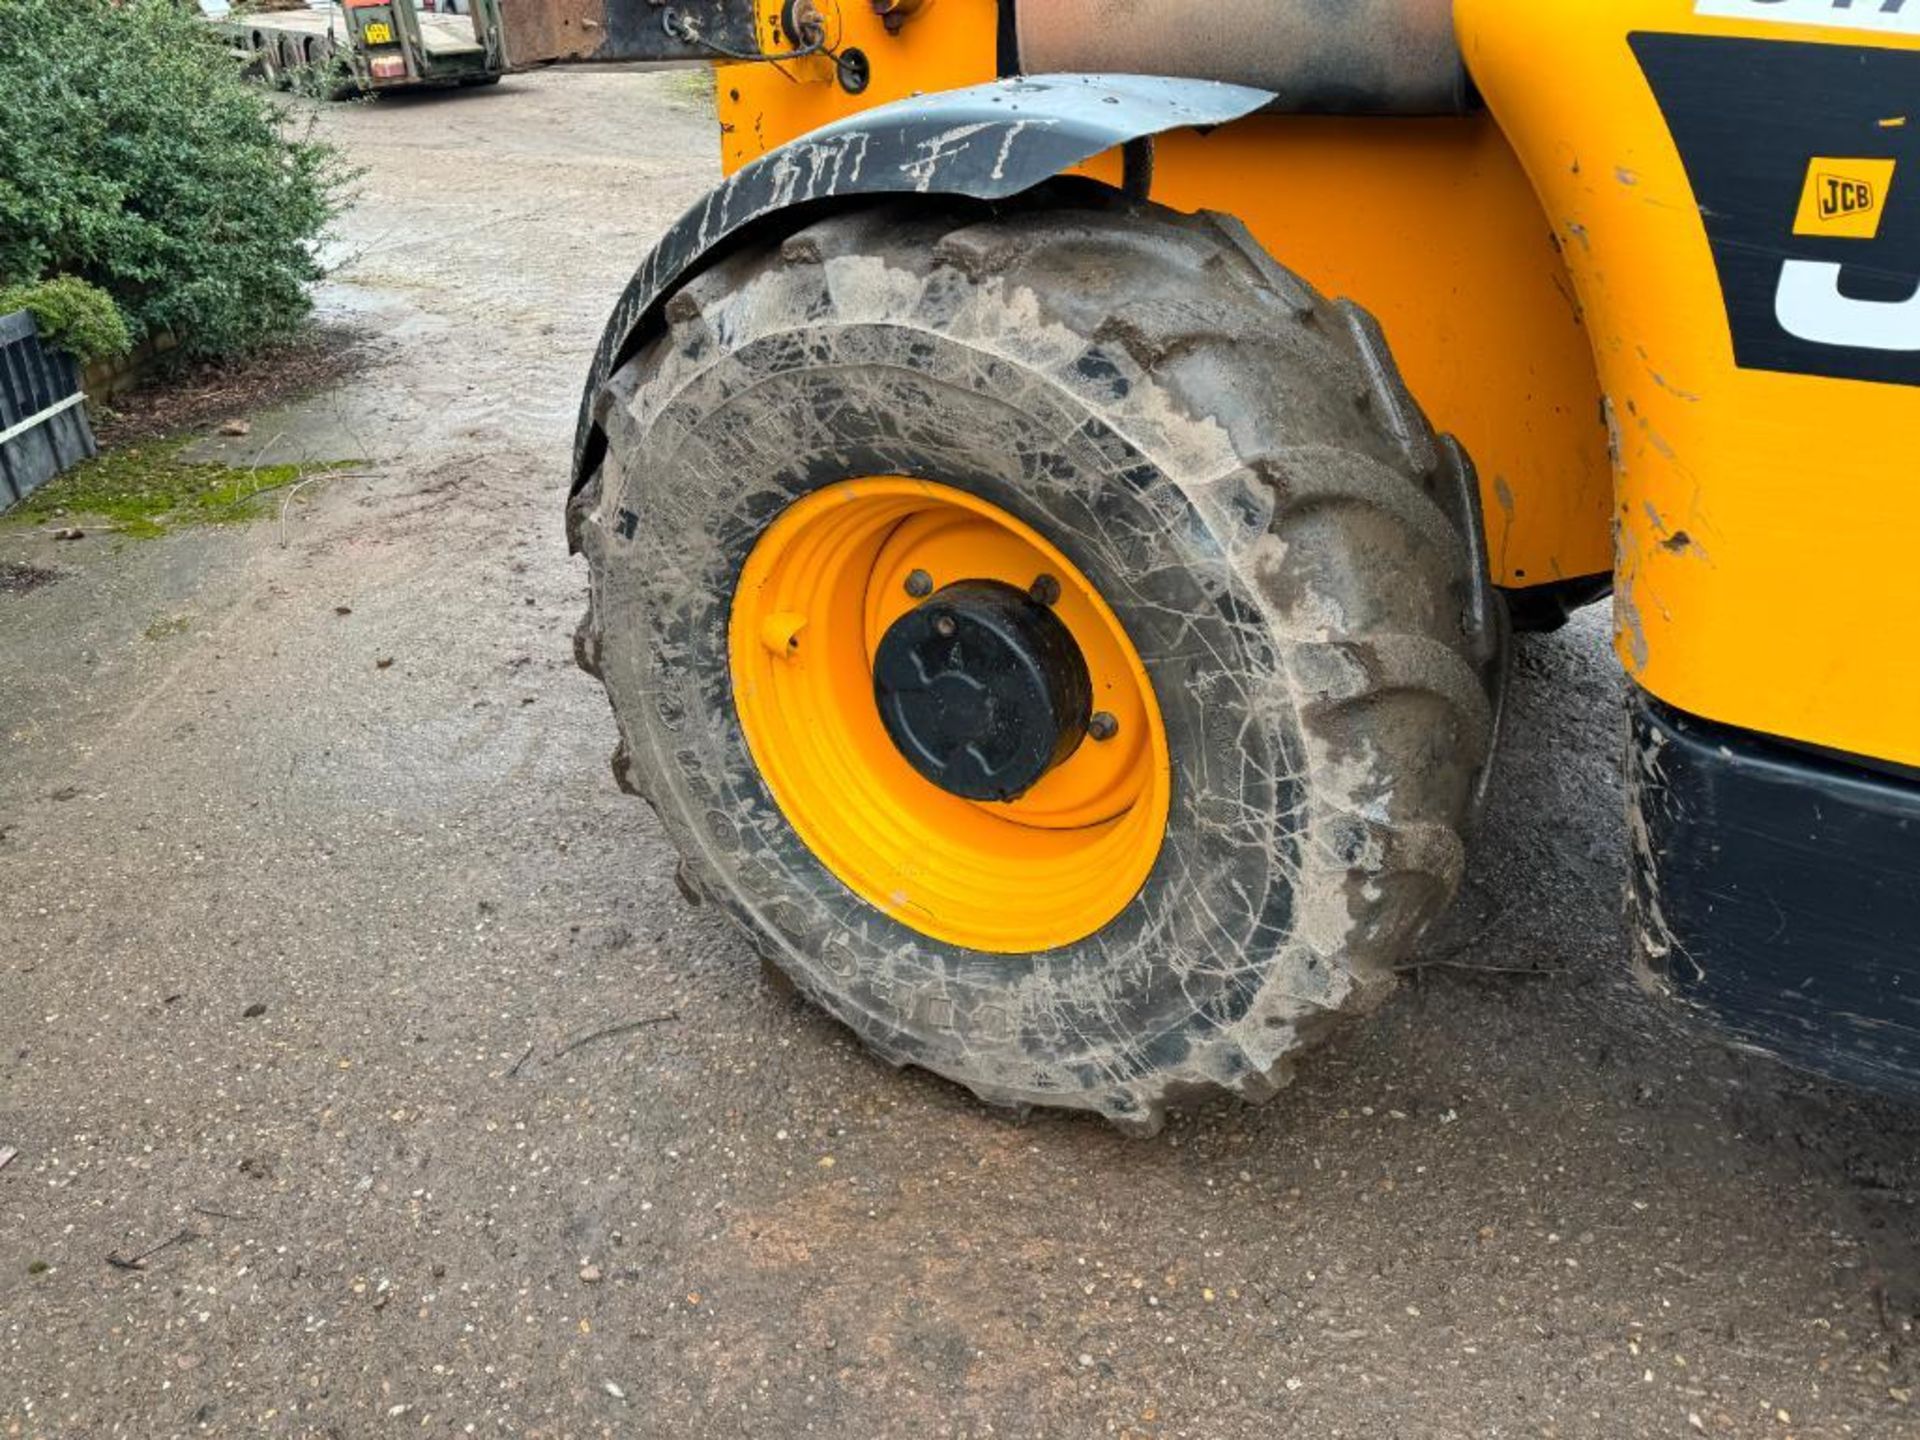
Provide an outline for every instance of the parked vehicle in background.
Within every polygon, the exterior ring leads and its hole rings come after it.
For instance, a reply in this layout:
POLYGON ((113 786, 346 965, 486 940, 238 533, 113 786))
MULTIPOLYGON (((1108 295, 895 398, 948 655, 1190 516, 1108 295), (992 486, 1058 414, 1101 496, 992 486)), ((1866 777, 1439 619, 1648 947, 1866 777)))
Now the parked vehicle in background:
POLYGON ((278 4, 241 8, 220 7, 203 2, 202 9, 264 80, 284 87, 302 72, 312 74, 330 99, 392 89, 468 86, 495 83, 507 67, 497 0, 345 0, 341 3, 315 5, 303 0, 278 0, 278 4))

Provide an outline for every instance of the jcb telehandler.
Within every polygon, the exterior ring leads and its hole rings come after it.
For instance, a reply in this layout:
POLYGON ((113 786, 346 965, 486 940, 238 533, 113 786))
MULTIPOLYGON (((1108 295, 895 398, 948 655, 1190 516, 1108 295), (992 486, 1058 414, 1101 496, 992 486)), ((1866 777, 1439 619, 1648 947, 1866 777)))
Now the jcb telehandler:
POLYGON ((1788 1062, 1892 1089, 1920 1089, 1920 2, 1838 0, 502 0, 516 59, 714 62, 724 182, 664 236, 621 298, 594 359, 578 430, 569 534, 592 568, 579 662, 606 683, 620 731, 615 776, 651 802, 683 856, 682 887, 725 908, 770 960, 886 1058, 948 1075, 992 1102, 1080 1107, 1149 1131, 1172 1102, 1217 1090, 1265 1097, 1300 1050, 1379 998, 1411 943, 1449 901, 1498 730, 1510 627, 1544 628, 1612 589, 1618 654, 1633 683, 1628 754, 1634 933, 1643 975, 1788 1062))

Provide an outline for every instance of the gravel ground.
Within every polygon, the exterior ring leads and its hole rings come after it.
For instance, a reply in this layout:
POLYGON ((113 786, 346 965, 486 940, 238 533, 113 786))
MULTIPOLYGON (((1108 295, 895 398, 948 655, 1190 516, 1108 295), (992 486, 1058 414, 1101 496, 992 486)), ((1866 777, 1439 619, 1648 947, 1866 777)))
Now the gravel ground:
POLYGON ((655 822, 611 785, 606 703, 568 656, 584 578, 560 534, 567 438, 588 351, 616 291, 660 227, 714 178, 712 124, 670 77, 597 73, 516 78, 494 91, 324 110, 368 170, 321 307, 361 348, 357 374, 201 449, 240 460, 365 458, 367 469, 306 488, 278 519, 136 543, 0 534, 0 1145, 19 1152, 0 1172, 0 1432, 8 1436, 312 1435, 1305 1437, 1915 1435, 1920 1117, 1788 1075, 1682 1028, 1626 981, 1621 923, 1620 685, 1598 616, 1521 645, 1508 749, 1460 910, 1394 1001, 1265 1109, 1213 1108, 1138 1143, 1073 1117, 1010 1120, 926 1075, 890 1073, 773 986, 719 917, 681 902, 655 822))

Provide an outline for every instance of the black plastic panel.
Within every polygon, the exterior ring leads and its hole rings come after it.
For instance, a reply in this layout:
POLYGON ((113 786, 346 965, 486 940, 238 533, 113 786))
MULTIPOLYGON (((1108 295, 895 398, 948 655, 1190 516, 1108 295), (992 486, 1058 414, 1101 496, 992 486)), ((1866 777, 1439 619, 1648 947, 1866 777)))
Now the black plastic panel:
POLYGON ((1920 786, 1901 775, 1688 716, 1638 692, 1633 708, 1629 779, 1634 842, 1633 893, 1637 943, 1649 973, 1685 1002, 1703 1009, 1737 1040, 1795 1066, 1862 1086, 1920 1099, 1920 786))

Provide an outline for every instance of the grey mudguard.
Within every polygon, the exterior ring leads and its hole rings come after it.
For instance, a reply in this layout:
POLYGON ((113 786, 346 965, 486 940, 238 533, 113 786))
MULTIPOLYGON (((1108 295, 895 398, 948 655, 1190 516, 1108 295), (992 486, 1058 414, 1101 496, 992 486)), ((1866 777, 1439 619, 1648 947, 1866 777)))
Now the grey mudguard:
POLYGON ((1220 125, 1259 110, 1275 98, 1268 90, 1211 81, 1130 75, 1076 74, 1014 78, 885 104, 812 132, 743 167, 675 222, 640 266, 606 323, 587 382, 575 443, 572 489, 577 492, 599 466, 606 446, 593 413, 594 400, 608 376, 642 347, 657 328, 657 313, 667 293, 758 222, 785 210, 863 195, 948 195, 990 200, 1014 196, 1103 151, 1174 129, 1220 125))

